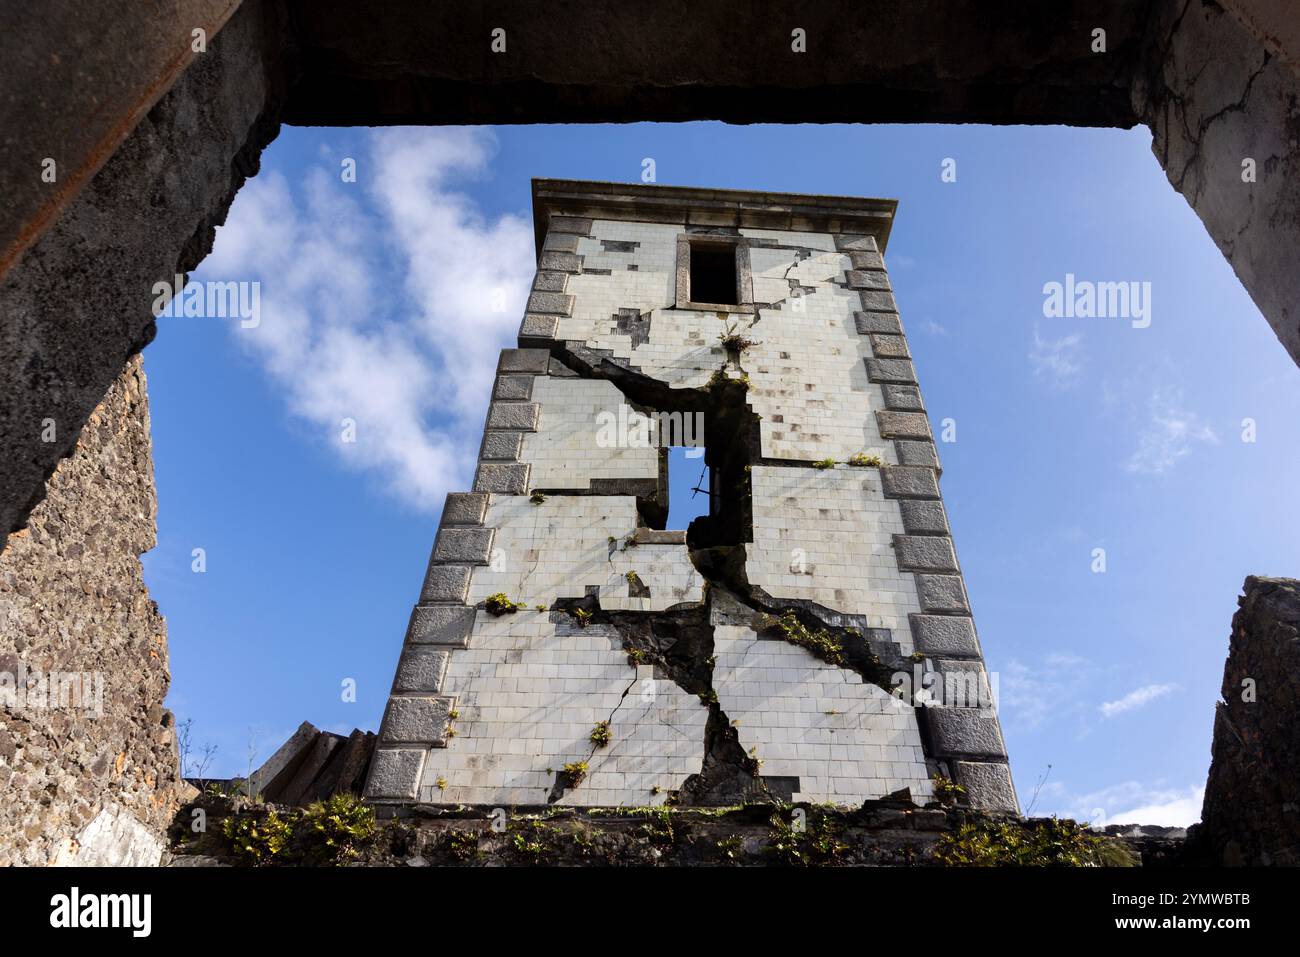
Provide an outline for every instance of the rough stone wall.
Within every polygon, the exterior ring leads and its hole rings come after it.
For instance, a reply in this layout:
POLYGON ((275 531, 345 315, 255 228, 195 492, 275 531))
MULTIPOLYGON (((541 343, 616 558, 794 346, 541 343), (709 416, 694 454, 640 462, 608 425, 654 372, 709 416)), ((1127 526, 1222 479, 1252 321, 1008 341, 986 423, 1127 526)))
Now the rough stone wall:
POLYGON ((1200 823, 1192 832, 1192 840, 1213 863, 1231 865, 1300 865, 1300 732, 1296 728, 1300 709, 1300 580, 1248 577, 1234 617, 1220 700, 1216 708, 1211 764, 1200 823))
POLYGON ((1236 16, 1212 0, 1163 0, 1155 5, 1145 68, 1139 71, 1132 90, 1134 109, 1153 131, 1153 150, 1174 188, 1185 196, 1292 357, 1300 363, 1300 259, 1296 251, 1300 243, 1300 148, 1300 82, 1296 67, 1274 51, 1295 37, 1254 33, 1242 20, 1270 4, 1236 0, 1228 5, 1239 10, 1236 16), (1243 180, 1244 163, 1253 164, 1253 180, 1243 180))
POLYGON ((46 864, 108 805, 115 804, 158 833, 164 831, 177 807, 180 783, 173 716, 162 705, 169 683, 166 625, 146 590, 139 556, 155 545, 156 510, 146 383, 140 356, 133 357, 86 423, 71 457, 61 462, 25 529, 10 535, 0 559, 0 696, 0 744, 0 864, 46 864), (44 694, 36 679, 44 675, 46 689, 55 688, 54 673, 78 676, 63 696, 44 694))
MULTIPOLYGON (((590 218, 538 213, 546 228, 520 342, 530 347, 502 353, 473 492, 450 495, 381 731, 367 795, 382 802, 433 804, 597 805, 716 804, 756 796, 856 804, 907 789, 917 800, 929 799, 935 773, 956 779, 979 808, 1017 809, 1001 735, 989 701, 935 709, 893 692, 898 674, 957 675, 988 687, 938 489, 938 461, 876 238, 814 229, 773 229, 656 221, 643 208, 590 218), (652 450, 637 447, 631 430, 616 445, 600 439, 600 417, 699 413, 712 490, 712 511, 684 532, 662 529, 667 491, 652 450), (689 244, 693 239, 736 250, 739 304, 716 307, 689 299, 689 244), (608 745, 589 737, 607 721, 608 745), (586 776, 575 782, 562 769, 579 765, 586 776), (501 596, 520 607, 492 609, 501 596)), ((788 196, 760 194, 703 201, 694 193, 652 187, 644 202, 701 203, 700 220, 725 223, 732 202, 780 207, 788 196)), ((886 201, 864 202, 883 235, 893 207, 886 201)), ((546 188, 580 192, 590 184, 560 183, 546 188)))

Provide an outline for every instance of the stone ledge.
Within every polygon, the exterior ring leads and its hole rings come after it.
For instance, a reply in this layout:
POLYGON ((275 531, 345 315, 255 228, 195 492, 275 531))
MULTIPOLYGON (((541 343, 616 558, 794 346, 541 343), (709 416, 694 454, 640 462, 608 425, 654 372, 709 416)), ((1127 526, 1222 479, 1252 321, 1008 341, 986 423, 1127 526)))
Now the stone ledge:
POLYGON ((854 311, 854 318, 857 332, 862 335, 877 333, 896 335, 902 335, 903 331, 900 318, 897 313, 885 312, 868 312, 854 311))
POLYGON ((581 234, 573 233, 562 233, 548 230, 542 247, 544 251, 555 252, 577 253, 581 234))
POLYGON ((571 294, 552 292, 532 292, 528 298, 526 309, 527 313, 549 314, 565 316, 571 315, 575 297, 571 294))
POLYGON ((882 358, 871 357, 864 359, 869 381, 876 383, 891 383, 909 385, 918 385, 912 361, 904 359, 882 358))
POLYGON ((885 270, 883 258, 879 252, 861 251, 852 251, 848 253, 852 270, 885 270))
POLYGON ((442 564, 431 564, 428 569, 420 597, 420 604, 428 604, 446 602, 459 604, 467 600, 472 571, 468 565, 442 564))
POLYGON ((594 222, 591 218, 556 215, 551 217, 547 225, 547 232, 548 236, 553 233, 566 233, 589 236, 594 222))
POLYGON ((876 411, 878 429, 883 439, 895 438, 929 440, 931 435, 928 417, 922 412, 890 411, 876 411))
POLYGON ((909 617, 914 646, 918 651, 930 657, 951 656, 979 658, 981 654, 972 618, 911 613, 909 617))
POLYGON ((485 461, 497 461, 518 462, 521 456, 524 435, 522 431, 493 431, 485 432, 479 458, 485 461))
MULTIPOLYGON (((924 407, 919 388, 913 386, 890 384, 882 384, 881 387, 886 409, 891 411, 914 412, 924 412, 924 407)), ((927 439, 929 433, 927 428, 927 439)))
POLYGON ((575 274, 580 272, 582 267, 582 259, 578 254, 554 251, 543 251, 538 261, 538 270, 546 270, 561 271, 575 274))
POLYGON ((957 575, 949 575, 917 573, 915 578, 922 611, 929 613, 969 615, 970 611, 961 577, 957 575))
POLYGON ((569 273, 559 271, 539 270, 535 275, 532 290, 538 292, 565 293, 569 273))
POLYGON ((445 747, 450 714, 454 706, 454 699, 446 695, 408 697, 396 696, 390 697, 380 731, 380 739, 387 744, 421 744, 432 747, 445 747))
POLYGON ((481 462, 478 468, 474 485, 476 491, 485 493, 508 494, 522 494, 528 491, 530 468, 529 463, 497 463, 481 462))
POLYGON ((860 290, 876 290, 889 291, 891 288, 888 276, 883 270, 862 270, 857 268, 846 271, 846 281, 848 288, 860 290))
POLYGON ((416 797, 426 755, 426 750, 378 748, 375 753, 370 771, 365 793, 368 798, 386 798, 413 801, 416 797))
POLYGON ((940 495, 937 478, 934 469, 909 466, 884 466, 880 471, 883 495, 887 498, 910 499, 939 499, 940 495))
POLYGON ((859 295, 863 311, 875 311, 898 312, 897 303, 891 292, 880 290, 860 290, 859 295))
POLYGON ((904 500, 899 502, 904 531, 913 535, 949 535, 950 531, 943 503, 938 500, 904 500))
POLYGON ((871 333, 869 339, 874 356, 878 358, 895 358, 906 359, 910 358, 910 354, 905 337, 901 335, 890 335, 871 333))
POLYGON ((399 661, 393 687, 393 692, 424 693, 436 693, 441 691, 451 651, 443 649, 411 646, 403 653, 399 661))
POLYGON ((470 492, 456 492, 447 494, 442 512, 441 525, 482 525, 485 521, 489 498, 486 494, 470 492))
POLYGON ((906 571, 957 572, 957 562, 952 541, 949 537, 934 536, 896 535, 892 536, 895 556, 900 569, 906 571))
POLYGON ((491 402, 485 428, 489 430, 513 430, 531 432, 537 431, 540 414, 540 404, 531 402, 499 402, 491 402))
POLYGON ((440 528, 435 543, 432 560, 437 563, 460 563, 472 565, 484 565, 488 563, 495 534, 495 529, 479 527, 444 527, 440 528))
POLYGON ((921 441, 895 440, 894 445, 899 466, 908 467, 921 467, 936 470, 940 469, 936 445, 931 441, 921 441))
POLYGON ((531 397, 535 377, 530 375, 501 375, 495 379, 492 399, 500 400, 529 401, 531 397))
POLYGON ((966 799, 972 808, 979 810, 1002 811, 1019 814, 1019 807, 1009 766, 1003 763, 962 761, 952 761, 955 782, 966 789, 966 799))
POLYGON ((413 609, 408 630, 407 641, 413 644, 440 645, 463 648, 467 646, 477 613, 475 607, 459 605, 417 606, 413 609))
POLYGON ((686 541, 686 532, 682 530, 661 530, 638 527, 635 531, 631 540, 638 545, 684 545, 686 541))
POLYGON ((875 237, 867 235, 852 235, 836 233, 834 237, 837 252, 861 252, 878 253, 879 249, 875 237))
POLYGON ((989 709, 925 708, 924 712, 935 754, 941 757, 962 757, 975 756, 1006 759, 1005 747, 996 714, 989 709))
POLYGON ((521 346, 536 346, 557 338, 559 329, 559 317, 542 315, 526 314, 521 324, 518 334, 518 339, 521 346))
POLYGON ((497 373, 524 373, 534 375, 547 375, 550 359, 549 350, 536 348, 501 349, 497 369, 497 373))

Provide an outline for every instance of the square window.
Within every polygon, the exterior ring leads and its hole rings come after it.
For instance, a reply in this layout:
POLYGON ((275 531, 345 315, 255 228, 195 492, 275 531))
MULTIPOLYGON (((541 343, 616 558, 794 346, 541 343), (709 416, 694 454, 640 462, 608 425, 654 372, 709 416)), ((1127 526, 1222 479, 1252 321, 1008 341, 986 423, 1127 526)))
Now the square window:
POLYGON ((677 236, 676 308, 737 313, 753 313, 752 276, 749 261, 749 248, 745 238, 725 234, 690 233, 677 236))

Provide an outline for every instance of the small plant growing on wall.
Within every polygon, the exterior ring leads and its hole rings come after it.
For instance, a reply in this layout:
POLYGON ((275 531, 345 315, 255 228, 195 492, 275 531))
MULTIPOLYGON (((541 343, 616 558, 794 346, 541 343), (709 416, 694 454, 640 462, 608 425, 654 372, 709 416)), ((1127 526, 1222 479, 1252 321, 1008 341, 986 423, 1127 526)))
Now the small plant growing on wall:
POLYGON ((821 470, 832 469, 836 464, 836 460, 829 457, 824 459, 819 460, 812 462, 812 467, 821 470))
POLYGON ((529 501, 533 504, 542 504, 547 500, 547 496, 543 493, 539 491, 534 491, 531 495, 529 501))
POLYGON ((720 334, 718 338, 721 345, 729 352, 741 353, 759 343, 740 334, 735 325, 730 323, 724 333, 720 334))
POLYGON ((946 806, 952 806, 965 797, 967 792, 965 787, 942 775, 934 774, 931 779, 933 789, 936 799, 946 806))
POLYGON ((638 574, 635 570, 631 570, 626 572, 624 577, 630 586, 635 586, 641 584, 641 580, 638 574))
POLYGON ((521 603, 517 603, 508 598, 504 593, 496 593, 485 599, 485 610, 490 614, 497 617, 515 612, 520 608, 525 606, 521 603))
POLYGON ((856 467, 870 467, 879 468, 884 464, 878 455, 868 455, 864 453, 858 453, 849 458, 849 464, 856 467))
POLYGON ((585 628, 591 622, 593 615, 591 611, 581 608, 573 608, 572 613, 581 628, 585 628))
POLYGON ((611 739, 611 725, 610 721, 606 720, 597 723, 593 728, 589 736, 592 743, 597 747, 606 747, 609 743, 611 739))
POLYGON ((779 630, 789 642, 805 648, 819 658, 832 664, 841 665, 845 663, 843 646, 839 639, 824 629, 811 630, 800 621, 792 610, 787 610, 779 617, 768 614, 760 615, 757 622, 761 630, 779 630))
POLYGON ((587 761, 580 761, 565 764, 562 769, 562 774, 565 786, 569 788, 577 787, 585 778, 589 769, 587 761))

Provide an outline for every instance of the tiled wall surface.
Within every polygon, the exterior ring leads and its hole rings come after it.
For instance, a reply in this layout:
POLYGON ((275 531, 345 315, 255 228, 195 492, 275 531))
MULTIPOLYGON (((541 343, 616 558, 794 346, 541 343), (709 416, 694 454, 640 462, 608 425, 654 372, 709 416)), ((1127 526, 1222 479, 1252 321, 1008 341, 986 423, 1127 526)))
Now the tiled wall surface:
POLYGON ((598 586, 603 609, 661 610, 682 602, 702 601, 704 581, 691 563, 684 545, 626 544, 626 538, 636 530, 635 500, 629 496, 552 496, 536 505, 528 497, 493 495, 490 501, 485 525, 496 530, 490 564, 473 570, 468 599, 472 605, 500 592, 531 607, 564 598, 583 598, 589 587, 598 586), (651 593, 649 598, 631 598, 627 572, 634 572, 651 593))
MULTIPOLYGON (((708 708, 665 676, 632 664, 610 626, 578 627, 575 617, 549 609, 556 600, 598 596, 601 609, 651 613, 706 602, 705 583, 681 541, 651 535, 636 544, 637 496, 660 479, 658 450, 599 443, 600 415, 632 409, 614 381, 580 376, 567 364, 572 349, 585 350, 678 389, 704 387, 716 372, 748 379, 748 404, 760 417, 760 459, 751 464, 752 542, 746 545, 746 575, 771 601, 809 604, 868 629, 900 659, 919 651, 933 670, 966 674, 984 667, 939 492, 935 449, 882 260, 872 237, 766 229, 738 230, 752 280, 752 312, 678 308, 679 224, 551 217, 520 338, 529 348, 503 351, 474 492, 450 497, 420 601, 415 610, 367 790, 375 801, 534 805, 548 801, 564 764, 587 760, 589 777, 558 800, 583 805, 658 804, 702 768, 708 708), (753 342, 730 364, 719 337, 734 330, 753 342), (526 607, 498 618, 481 606, 497 592, 526 607), (594 747, 590 731, 599 720, 612 721, 609 747, 594 747), (859 453, 873 463, 847 464, 859 453)), ((996 714, 970 709, 921 714, 848 668, 829 665, 793 643, 758 635, 733 615, 714 619, 713 686, 720 708, 769 777, 796 778, 795 799, 851 804, 906 788, 920 801, 931 796, 931 772, 940 766, 968 788, 977 806, 1016 808, 996 714)))
POLYGON ((631 441, 636 436, 627 434, 617 425, 622 421, 630 422, 635 413, 612 382, 571 378, 535 377, 531 399, 541 406, 537 431, 524 436, 521 460, 531 464, 532 488, 588 490, 592 478, 630 479, 640 478, 657 479, 659 466, 659 454, 656 448, 621 447, 606 440, 607 432, 618 443, 631 441), (614 423, 615 428, 604 430, 605 416, 614 423))
POLYGON ((893 547, 893 536, 904 532, 897 502, 883 498, 878 469, 841 465, 826 469, 754 466, 751 473, 754 545, 746 551, 748 580, 775 597, 808 600, 845 614, 867 616, 867 626, 889 628, 906 655, 912 652, 907 616, 920 611, 913 574, 899 570, 893 547))
POLYGON ((804 650, 781 640, 762 640, 748 627, 720 625, 715 626, 714 686, 724 711, 736 726, 742 748, 762 762, 761 774, 800 779, 794 800, 855 804, 909 787, 918 800, 932 793, 914 712, 880 688, 866 683, 857 673, 822 662, 804 650))
POLYGON ((631 667, 617 635, 596 624, 583 629, 555 625, 542 613, 523 611, 495 618, 480 612, 469 647, 451 656, 445 681, 446 693, 456 698, 458 713, 446 748, 430 750, 423 769, 421 796, 426 803, 546 804, 558 772, 567 763, 588 762, 587 779, 556 802, 563 804, 600 805, 658 805, 691 774, 698 773, 703 756, 706 707, 670 681, 654 679, 650 666, 631 667), (595 724, 610 720, 610 743, 598 748, 589 739, 595 724))

